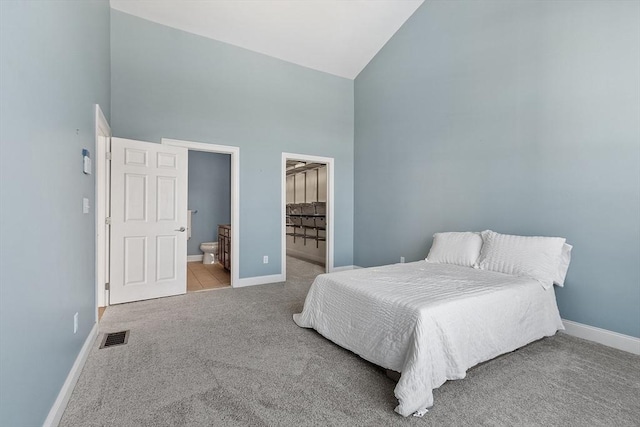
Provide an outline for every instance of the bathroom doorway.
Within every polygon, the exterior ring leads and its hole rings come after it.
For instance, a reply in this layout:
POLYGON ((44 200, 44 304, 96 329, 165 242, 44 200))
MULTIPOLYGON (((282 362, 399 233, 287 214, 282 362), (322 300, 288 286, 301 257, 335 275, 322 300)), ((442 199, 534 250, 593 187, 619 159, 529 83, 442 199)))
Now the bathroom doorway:
POLYGON ((188 199, 187 203, 189 212, 187 250, 187 292, 195 292, 236 286, 239 281, 239 243, 237 238, 239 231, 239 147, 169 139, 163 138, 162 144, 187 148, 189 159, 188 199))
POLYGON ((193 292, 230 287, 231 281, 229 260, 225 257, 224 249, 218 245, 227 245, 225 239, 230 227, 231 217, 231 154, 222 153, 188 150, 188 193, 187 248, 187 292, 193 292))
MULTIPOLYGON (((111 210, 111 199, 110 182, 113 177, 111 172, 112 150, 109 150, 110 134, 109 126, 98 106, 96 105, 96 195, 95 203, 96 215, 96 321, 100 318, 106 306, 124 301, 113 301, 113 283, 111 283, 112 257, 109 252, 112 231, 113 219, 109 214, 111 210)), ((168 139, 163 138, 161 143, 164 145, 183 148, 185 156, 184 166, 185 174, 184 181, 187 181, 187 155, 190 150, 227 154, 230 162, 230 221, 226 224, 228 228, 225 263, 228 279, 218 281, 223 282, 230 280, 230 287, 239 286, 240 251, 239 238, 239 147, 168 139)), ((187 287, 186 278, 187 265, 181 264, 187 260, 186 242, 183 246, 184 251, 178 251, 177 258, 185 260, 174 266, 174 270, 179 273, 182 291, 177 293, 184 293, 187 287)), ((180 223, 174 232, 185 232, 187 228, 180 226, 186 223, 187 197, 185 184, 184 211, 179 208, 180 223)), ((153 152, 161 150, 156 143, 148 143, 153 152)), ((147 299, 145 298, 134 298, 129 301, 147 299)), ((172 187, 164 185, 165 190, 172 187)), ((171 202, 171 197, 164 199, 171 202)), ((217 238, 213 235, 211 241, 217 238)))

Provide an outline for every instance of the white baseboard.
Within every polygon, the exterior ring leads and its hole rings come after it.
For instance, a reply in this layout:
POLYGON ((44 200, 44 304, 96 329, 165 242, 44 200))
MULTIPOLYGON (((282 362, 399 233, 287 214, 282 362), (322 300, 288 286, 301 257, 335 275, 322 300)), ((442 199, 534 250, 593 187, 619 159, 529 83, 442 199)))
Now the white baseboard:
POLYGON ((332 271, 332 272, 336 272, 350 270, 358 269, 362 268, 362 267, 355 265, 346 265, 348 266, 344 266, 334 267, 332 271))
POLYGON ((275 275, 259 276, 246 278, 242 278, 238 279, 237 283, 235 283, 234 287, 242 287, 258 285, 273 283, 276 283, 284 281, 284 278, 282 274, 273 274, 275 275))
POLYGON ((565 332, 569 335, 599 343, 611 347, 638 355, 640 355, 640 338, 630 336, 599 328, 563 319, 563 323, 565 327, 565 332))
POLYGON ((94 323, 93 327, 83 345, 64 383, 48 415, 43 424, 43 427, 54 427, 58 426, 82 370, 89 354, 92 346, 98 334, 98 323, 94 323))
POLYGON ((201 262, 203 259, 203 255, 188 255, 187 258, 187 262, 201 262))

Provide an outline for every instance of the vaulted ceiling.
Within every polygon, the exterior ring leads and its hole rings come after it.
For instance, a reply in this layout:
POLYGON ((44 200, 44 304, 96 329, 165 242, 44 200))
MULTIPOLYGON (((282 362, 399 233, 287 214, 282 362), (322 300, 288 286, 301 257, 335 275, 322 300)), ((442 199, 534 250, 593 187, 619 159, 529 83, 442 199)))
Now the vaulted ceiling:
POLYGON ((234 45, 310 68, 347 78, 354 79, 384 45, 421 4, 424 0, 110 0, 111 8, 171 27, 234 45))

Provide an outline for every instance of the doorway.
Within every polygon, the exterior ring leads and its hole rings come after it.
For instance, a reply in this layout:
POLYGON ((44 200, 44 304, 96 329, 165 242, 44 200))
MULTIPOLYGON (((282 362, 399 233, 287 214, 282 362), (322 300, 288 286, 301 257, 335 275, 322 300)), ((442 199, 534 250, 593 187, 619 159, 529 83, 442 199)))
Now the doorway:
POLYGON ((287 265, 290 264, 298 269, 316 269, 318 265, 326 272, 333 271, 333 246, 334 215, 333 184, 334 158, 288 153, 282 153, 282 272, 286 281, 287 265))
MULTIPOLYGON (((109 126, 98 106, 96 106, 96 220, 96 320, 98 320, 105 307, 113 303, 110 287, 111 266, 110 253, 110 241, 109 237, 112 232, 112 211, 110 195, 111 181, 113 177, 111 173, 112 154, 110 132, 109 126)), ((190 150, 230 154, 231 210, 229 229, 234 231, 228 235, 228 241, 230 281, 232 287, 239 285, 239 243, 238 239, 239 225, 239 147, 164 139, 161 144, 149 143, 149 148, 155 150, 162 150, 162 143, 168 151, 180 148, 186 153, 190 150)), ((183 284, 184 290, 178 293, 186 293, 186 259, 187 251, 185 245, 183 266, 176 269, 177 276, 185 277, 183 284), (184 270, 184 275, 179 273, 184 270)), ((178 227, 175 231, 179 232, 183 231, 182 227, 178 227)), ((185 215, 187 210, 185 201, 185 215)), ((185 196, 187 188, 185 184, 185 196)))
POLYGON ((224 256, 224 247, 219 247, 226 245, 226 232, 230 229, 231 211, 231 162, 230 155, 226 154, 193 150, 188 150, 188 185, 187 256, 187 292, 193 292, 230 287, 231 280, 229 259, 224 256))
MULTIPOLYGON (((191 160, 192 153, 212 153, 228 155, 230 166, 230 220, 228 224, 216 224, 215 234, 211 242, 218 242, 218 252, 225 259, 218 259, 230 276, 230 286, 235 287, 239 285, 239 231, 239 147, 205 143, 162 138, 161 143, 170 146, 187 148, 191 160), (217 226, 219 225, 227 226, 220 230, 217 226), (225 236, 220 236, 221 232, 225 236)), ((193 270, 200 270, 201 276, 200 285, 207 281, 207 276, 201 272, 206 271, 221 281, 224 277, 221 271, 208 272, 200 260, 194 256, 188 266, 193 270), (190 263, 197 262, 198 266, 190 263)), ((204 214, 197 204, 192 204, 190 199, 189 206, 191 213, 191 221, 199 221, 198 215, 204 214)), ((218 263, 209 268, 219 268, 218 263)), ((197 286, 193 286, 194 290, 198 290, 197 286)), ((195 248, 190 251, 195 253, 195 248)), ((212 181, 211 186, 216 185, 212 181)), ((205 284, 202 288, 207 289, 205 284)), ((213 283, 213 279, 208 282, 213 283)))

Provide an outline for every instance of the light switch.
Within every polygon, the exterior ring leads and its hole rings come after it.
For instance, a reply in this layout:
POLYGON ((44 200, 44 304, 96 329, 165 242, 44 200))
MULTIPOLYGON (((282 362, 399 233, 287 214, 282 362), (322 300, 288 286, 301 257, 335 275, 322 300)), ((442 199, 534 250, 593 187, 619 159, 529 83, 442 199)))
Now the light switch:
POLYGON ((91 175, 92 163, 89 150, 85 149, 82 150, 83 160, 83 173, 91 175))
POLYGON ((83 212, 84 214, 88 214, 90 210, 89 199, 87 198, 83 198, 83 212))

